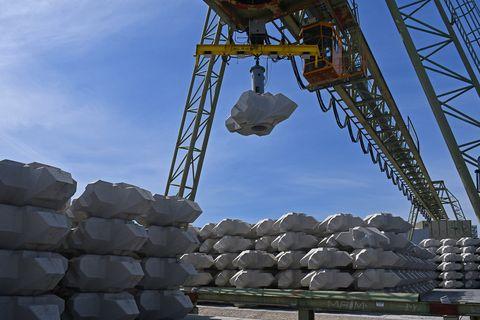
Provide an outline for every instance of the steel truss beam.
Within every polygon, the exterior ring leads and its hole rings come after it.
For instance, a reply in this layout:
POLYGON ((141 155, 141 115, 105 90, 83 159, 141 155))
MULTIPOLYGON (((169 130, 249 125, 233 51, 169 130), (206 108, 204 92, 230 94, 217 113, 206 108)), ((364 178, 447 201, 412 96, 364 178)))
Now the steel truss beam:
MULTIPOLYGON (((348 37, 352 43, 351 53, 359 55, 366 65, 366 70, 363 77, 341 84, 336 85, 328 90, 331 100, 329 107, 321 106, 325 112, 333 108, 340 127, 348 127, 353 142, 359 142, 364 152, 370 155, 373 162, 378 164, 380 168, 386 175, 412 203, 416 211, 424 215, 426 219, 448 219, 416 144, 398 108, 358 24, 356 24, 343 31, 344 37, 348 37), (346 116, 344 120, 338 120, 338 106, 342 109, 346 116), (357 133, 353 132, 355 126, 357 133)), ((312 14, 319 19, 335 18, 335 12, 349 12, 349 3, 345 0, 329 0, 331 17, 312 14)))
MULTIPOLYGON (((184 110, 165 191, 165 195, 173 195, 194 200, 199 182, 207 147, 226 66, 226 60, 221 57, 213 55, 209 57, 203 56, 197 57, 184 110)), ((202 34, 200 44, 227 44, 231 36, 229 29, 215 13, 212 9, 209 9, 207 15, 202 34)))
POLYGON ((458 220, 466 220, 463 210, 459 201, 450 191, 446 186, 444 181, 434 181, 434 185, 441 200, 444 207, 450 207, 454 216, 458 220))
POLYGON ((480 94, 480 85, 460 42, 455 33, 447 14, 439 0, 385 0, 398 29, 438 124, 476 215, 480 220, 480 197, 467 165, 471 165, 474 170, 478 169, 478 160, 480 156, 480 141, 478 137, 480 122, 474 115, 478 110, 478 106, 465 103, 467 97, 477 99, 480 94), (459 124, 474 130, 476 138, 458 143, 456 138, 461 139, 460 135, 455 135, 446 116, 457 128, 457 134, 459 124), (431 15, 435 11, 440 15, 436 21, 431 22, 431 15), (463 70, 458 70, 458 61, 463 64, 463 70), (422 34, 422 45, 416 35, 422 34), (427 38, 429 43, 424 44, 427 38))

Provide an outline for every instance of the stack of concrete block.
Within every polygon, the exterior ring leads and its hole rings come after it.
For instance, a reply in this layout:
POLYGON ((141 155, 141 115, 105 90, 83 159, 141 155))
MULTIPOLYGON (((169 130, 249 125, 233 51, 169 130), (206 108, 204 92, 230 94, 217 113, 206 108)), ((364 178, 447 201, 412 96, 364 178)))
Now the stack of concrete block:
POLYGON ((153 202, 152 194, 148 191, 135 186, 124 183, 113 183, 102 181, 98 181, 88 185, 82 195, 72 203, 69 213, 75 222, 75 226, 65 242, 64 247, 70 256, 69 269, 62 283, 67 300, 66 317, 73 320, 82 319, 103 319, 107 318, 127 320, 139 317, 139 310, 135 302, 134 296, 127 291, 133 289, 144 277, 142 262, 134 256, 144 245, 147 240, 147 232, 145 228, 133 220, 147 213, 153 202))
POLYGON ((144 256, 142 263, 145 276, 138 285, 139 289, 135 296, 136 302, 140 311, 139 320, 166 319, 183 319, 193 307, 189 298, 180 291, 179 287, 190 281, 194 281, 198 275, 191 263, 200 263, 200 266, 208 265, 209 261, 196 256, 186 257, 199 248, 199 242, 189 224, 193 223, 202 212, 200 208, 195 202, 175 197, 167 197, 160 195, 153 195, 154 200, 149 210, 141 216, 141 223, 148 227, 147 239, 140 251, 144 256), (182 262, 177 258, 183 256, 182 262))
POLYGON ((72 179, 70 174, 54 167, 38 163, 25 164, 4 159, 0 164, 0 309, 2 313, 1 319, 10 320, 59 320, 64 310, 64 300, 51 293, 64 276, 68 266, 68 260, 56 252, 70 229, 69 220, 63 212, 71 197, 76 192, 76 181, 72 179))
POLYGON ((442 288, 453 289, 464 288, 473 289, 480 288, 479 255, 479 250, 480 240, 467 237, 458 240, 449 238, 440 240, 432 239, 423 239, 419 245, 436 254, 435 260, 439 274, 438 287, 442 288))
POLYGON ((424 261, 425 257, 430 255, 427 251, 419 248, 408 241, 405 233, 412 227, 402 218, 383 213, 368 216, 363 220, 348 214, 339 214, 328 217, 316 227, 316 233, 324 238, 319 242, 322 248, 311 250, 302 260, 302 265, 314 270, 302 280, 302 285, 315 290, 324 290, 343 289, 351 287, 358 291, 371 290, 406 292, 425 292, 431 290, 434 285, 433 281, 435 277, 434 264, 424 261))

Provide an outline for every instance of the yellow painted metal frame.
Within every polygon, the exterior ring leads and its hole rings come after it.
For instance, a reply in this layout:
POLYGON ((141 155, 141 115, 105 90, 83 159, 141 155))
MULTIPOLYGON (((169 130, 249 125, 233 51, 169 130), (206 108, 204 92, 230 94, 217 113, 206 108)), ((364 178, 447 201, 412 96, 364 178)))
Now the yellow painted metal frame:
POLYGON ((196 57, 204 55, 226 56, 245 57, 253 56, 257 57, 261 56, 278 57, 292 57, 296 56, 305 57, 315 57, 317 60, 321 58, 321 54, 318 46, 314 45, 248 45, 228 44, 226 45, 197 45, 196 53, 196 57))

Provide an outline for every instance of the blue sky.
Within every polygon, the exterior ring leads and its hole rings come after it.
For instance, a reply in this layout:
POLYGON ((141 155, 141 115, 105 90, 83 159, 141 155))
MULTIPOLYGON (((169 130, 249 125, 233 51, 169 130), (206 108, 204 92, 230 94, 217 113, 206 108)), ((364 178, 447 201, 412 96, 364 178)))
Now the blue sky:
MULTIPOLYGON (((193 56, 195 45, 199 38, 206 8, 202 1, 114 0, 90 0, 68 1, 27 0, 17 1, 0 0, 0 74, 0 157, 25 162, 39 161, 58 166, 72 173, 79 183, 79 193, 90 182, 100 179, 115 182, 129 182, 159 193, 163 192, 194 61, 193 56)), ((245 137, 228 133, 224 126, 229 110, 241 93, 249 88, 249 68, 252 61, 233 62, 227 71, 197 199, 204 211, 197 225, 227 217, 239 218, 252 222, 267 217, 277 217, 288 211, 306 212, 320 219, 332 213, 347 212, 362 216, 379 211, 386 211, 407 217, 410 204, 360 150, 334 122, 333 115, 322 113, 313 95, 298 88, 288 64, 282 63, 271 65, 267 90, 273 93, 281 92, 296 101, 299 107, 290 120, 283 123, 268 137, 245 137)), ((359 2, 363 30, 404 117, 408 115, 413 119, 421 141, 421 152, 433 179, 444 179, 450 188, 460 199, 468 216, 473 219, 473 214, 444 143, 384 2, 365 0, 359 2)))

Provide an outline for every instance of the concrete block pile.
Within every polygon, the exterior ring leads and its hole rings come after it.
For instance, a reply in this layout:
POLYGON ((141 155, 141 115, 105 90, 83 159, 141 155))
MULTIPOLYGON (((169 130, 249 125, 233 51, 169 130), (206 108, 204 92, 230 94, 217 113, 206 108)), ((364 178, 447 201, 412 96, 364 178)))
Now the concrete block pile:
POLYGON ((245 222, 227 219, 217 224, 208 224, 198 231, 203 240, 200 250, 202 254, 210 254, 214 262, 210 268, 217 270, 213 277, 214 281, 201 285, 233 286, 240 288, 261 288, 266 287, 289 288, 308 288, 312 290, 340 290, 345 289, 361 291, 376 290, 402 292, 427 292, 435 287, 436 265, 427 259, 434 257, 431 253, 407 240, 406 234, 412 226, 401 218, 384 213, 371 215, 364 219, 347 214, 339 214, 330 216, 320 223, 310 216, 298 213, 288 213, 276 220, 264 219, 251 227, 245 222), (214 230, 226 230, 220 232, 214 230))
POLYGON ((438 276, 438 287, 449 289, 457 289, 461 288, 474 289, 480 288, 480 239, 475 239, 468 237, 457 240, 453 239, 444 239, 440 240, 432 239, 425 239, 421 241, 419 245, 433 254, 436 254, 434 260, 437 264, 438 276))
POLYGON ((64 301, 53 292, 64 276, 68 266, 68 260, 61 255, 57 251, 70 230, 70 223, 64 212, 67 205, 76 190, 76 181, 72 179, 70 174, 57 168, 39 163, 26 164, 3 159, 0 163, 0 307, 2 313, 1 318, 8 320, 55 320, 60 318, 64 310, 64 301))
POLYGON ((143 256, 141 263, 145 274, 144 278, 138 283, 135 299, 140 312, 138 319, 142 320, 165 319, 183 319, 192 308, 191 300, 178 289, 192 277, 197 277, 194 267, 186 261, 179 261, 178 257, 193 252, 198 249, 200 243, 194 234, 186 228, 195 221, 202 212, 199 206, 194 202, 184 199, 154 195, 154 201, 146 215, 142 215, 140 222, 148 228, 147 239, 140 251, 143 256))

